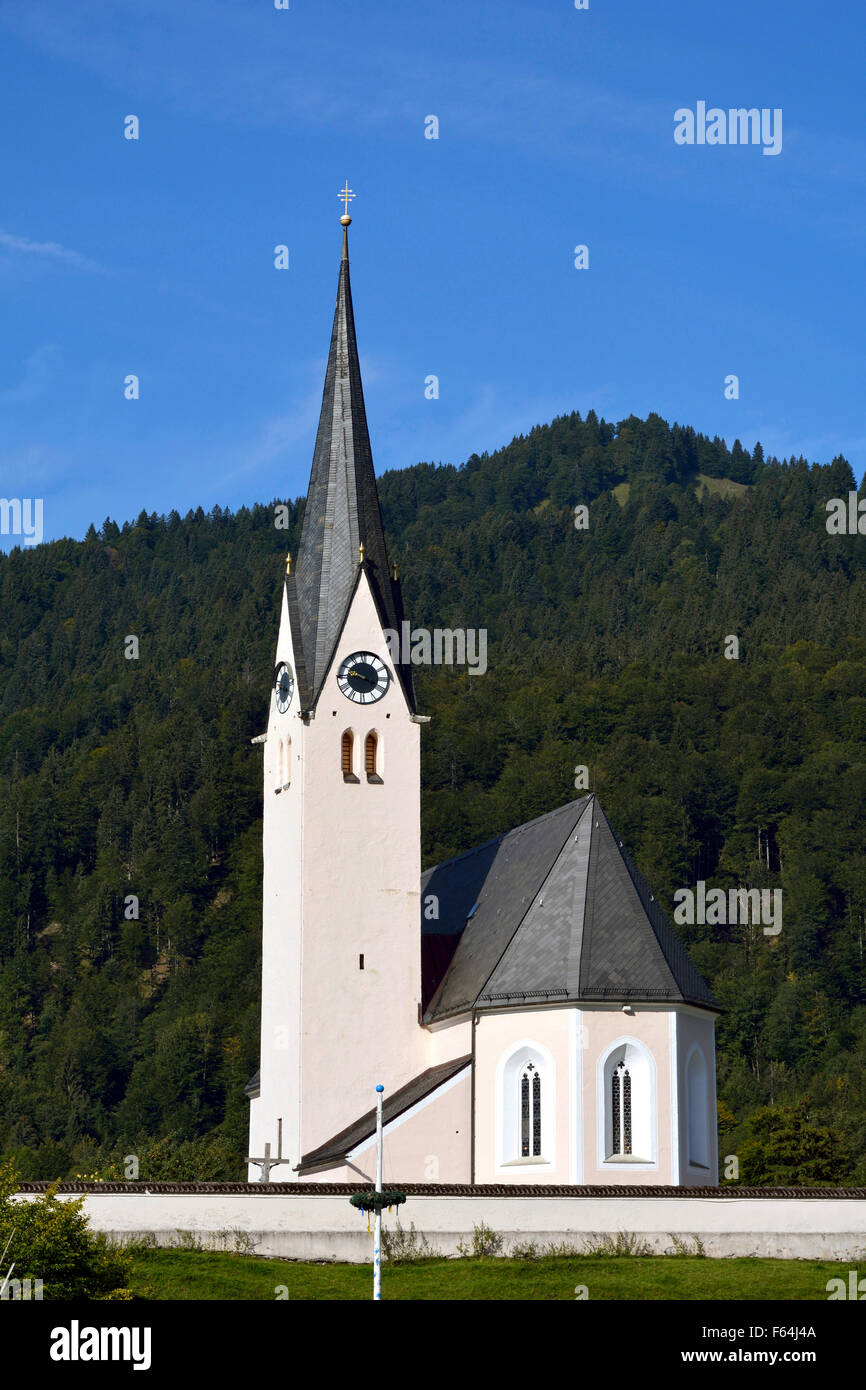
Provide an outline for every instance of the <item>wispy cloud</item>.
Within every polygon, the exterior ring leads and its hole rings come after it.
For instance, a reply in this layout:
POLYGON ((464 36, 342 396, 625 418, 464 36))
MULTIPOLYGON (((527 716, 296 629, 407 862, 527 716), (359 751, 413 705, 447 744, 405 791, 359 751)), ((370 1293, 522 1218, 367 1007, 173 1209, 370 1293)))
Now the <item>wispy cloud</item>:
POLYGON ((20 380, 15 384, 0 391, 0 401, 7 405, 29 402, 41 396, 49 386, 56 370, 59 353, 56 344, 48 343, 40 346, 27 356, 23 364, 20 380))
POLYGON ((0 247, 5 248, 9 251, 46 258, 55 262, 59 262, 85 271, 104 274, 109 273, 106 268, 73 249, 67 248, 56 242, 38 242, 26 237, 19 236, 0 229, 0 247))
POLYGON ((289 411, 262 419, 251 435, 223 444, 215 457, 211 454, 209 468, 211 486, 217 489, 236 485, 258 474, 260 487, 270 475, 276 465, 280 467, 280 478, 274 480, 278 492, 288 496, 305 490, 321 406, 325 361, 317 361, 307 369, 308 386, 298 393, 289 411), (299 469, 304 481, 298 486, 299 469))

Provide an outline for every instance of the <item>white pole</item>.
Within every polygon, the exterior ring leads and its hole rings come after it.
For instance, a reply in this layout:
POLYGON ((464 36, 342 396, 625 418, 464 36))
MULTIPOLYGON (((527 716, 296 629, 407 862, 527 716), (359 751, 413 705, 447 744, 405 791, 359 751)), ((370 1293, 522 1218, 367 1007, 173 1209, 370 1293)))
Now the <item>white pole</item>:
MULTIPOLYGON (((0 1287, 0 1296, 1 1298, 11 1277, 15 1266, 15 1262, 13 1262, 5 1279, 0 1287)), ((4 1260, 15 1233, 14 1228, 0 1257, 0 1266, 4 1260)))
MULTIPOLYGON (((381 1300, 381 1239, 382 1217, 381 1208, 377 1206, 375 1213, 374 1230, 373 1272, 374 1276, 373 1298, 376 1302, 381 1300)), ((383 1085, 379 1084, 376 1088, 377 1094, 377 1145, 376 1168, 376 1193, 382 1193, 382 1154, 383 1122, 383 1085)))

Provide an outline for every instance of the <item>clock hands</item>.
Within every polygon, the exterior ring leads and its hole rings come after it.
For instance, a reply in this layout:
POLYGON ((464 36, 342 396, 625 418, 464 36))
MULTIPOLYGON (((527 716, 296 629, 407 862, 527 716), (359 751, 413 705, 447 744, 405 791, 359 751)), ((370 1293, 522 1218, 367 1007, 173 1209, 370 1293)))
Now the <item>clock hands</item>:
POLYGON ((379 658, 368 652, 359 652, 346 658, 338 672, 338 683, 343 694, 349 699, 364 704, 375 701, 385 695, 389 682, 389 673, 379 658))

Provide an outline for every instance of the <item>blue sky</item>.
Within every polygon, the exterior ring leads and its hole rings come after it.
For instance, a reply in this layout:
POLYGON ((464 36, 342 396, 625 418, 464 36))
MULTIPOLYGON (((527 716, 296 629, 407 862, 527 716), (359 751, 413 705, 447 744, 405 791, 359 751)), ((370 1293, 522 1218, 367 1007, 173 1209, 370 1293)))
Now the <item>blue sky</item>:
POLYGON ((458 463, 564 411, 593 409, 611 420, 654 411, 708 433, 823 462, 842 452, 860 477, 866 465, 863 239, 866 165, 863 83, 866 26, 851 3, 682 5, 593 0, 580 12, 571 0, 441 0, 436 4, 295 0, 282 12, 269 0, 27 0, 0 0, 0 106, 5 137, 0 215, 0 496, 44 498, 44 537, 83 535, 90 521, 290 497, 306 491, 337 281, 341 185, 355 189, 351 240, 354 304, 377 471, 426 461, 458 463), (706 104, 783 109, 783 150, 774 158, 755 146, 678 146, 673 139, 675 109, 706 104), (123 399, 126 374, 140 376, 140 400, 123 399), (273 268, 276 244, 290 246, 290 270, 273 268), (122 138, 127 114, 140 117, 140 140, 122 138), (724 399, 726 374, 740 377, 740 400, 724 399), (573 268, 575 245, 589 245, 589 270, 573 268), (439 400, 424 399, 427 375, 440 377, 439 400), (439 117, 439 140, 424 139, 426 116, 439 117))

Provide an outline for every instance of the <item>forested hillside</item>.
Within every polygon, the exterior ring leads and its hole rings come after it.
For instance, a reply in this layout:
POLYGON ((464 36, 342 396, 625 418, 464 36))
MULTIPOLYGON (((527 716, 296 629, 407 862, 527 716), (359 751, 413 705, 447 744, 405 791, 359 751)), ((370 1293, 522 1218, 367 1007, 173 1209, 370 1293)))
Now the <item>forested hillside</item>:
MULTIPOLYGON (((379 480, 386 530, 414 624, 488 629, 488 673, 418 667, 419 709, 433 718, 423 732, 423 848, 428 865, 575 797, 575 767, 584 764, 613 824, 671 914, 674 889, 696 883, 783 888, 783 931, 771 939, 758 928, 699 926, 679 928, 725 1011, 719 1026, 719 1094, 723 1104, 723 1152, 735 1152, 757 1107, 809 1101, 803 1113, 838 1130, 837 1177, 866 1182, 866 852, 866 540, 827 534, 825 502, 856 487, 849 465, 770 460, 651 417, 613 424, 568 415, 460 468, 418 464, 379 480), (575 529, 574 505, 589 506, 589 529, 575 529), (739 660, 724 659, 725 637, 739 636, 739 660)), ((274 505, 104 524, 81 542, 61 541, 0 558, 0 1150, 16 1154, 23 1176, 50 1177, 92 1170, 127 1152, 172 1154, 177 1177, 243 1176, 247 1117, 243 1086, 258 1064, 262 752, 249 744, 266 720, 284 552, 296 549, 303 502, 294 501, 289 532, 274 527, 274 505), (139 637, 139 659, 124 657, 127 636, 139 637)))

